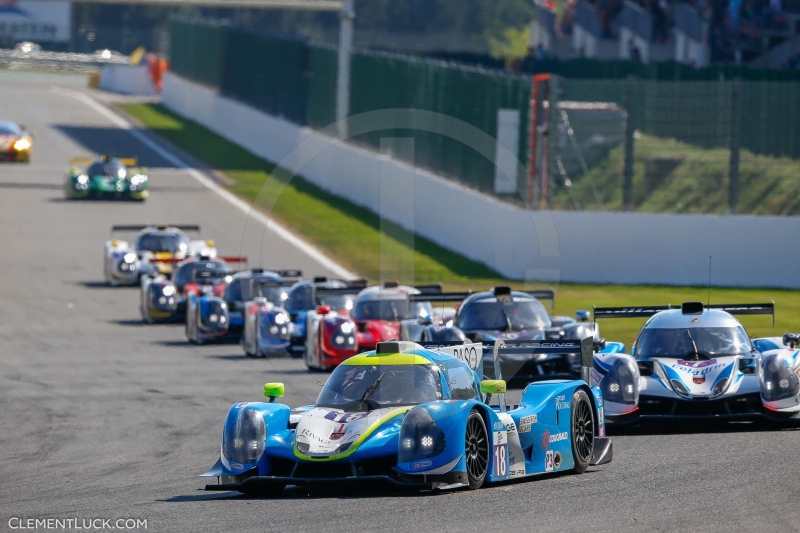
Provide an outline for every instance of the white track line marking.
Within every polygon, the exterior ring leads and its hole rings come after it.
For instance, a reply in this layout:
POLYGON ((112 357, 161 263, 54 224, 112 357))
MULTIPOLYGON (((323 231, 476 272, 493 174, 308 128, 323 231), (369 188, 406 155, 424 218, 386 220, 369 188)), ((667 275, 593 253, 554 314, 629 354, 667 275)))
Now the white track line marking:
POLYGON ((226 190, 197 170, 191 167, 175 154, 158 145, 128 121, 85 93, 56 86, 52 86, 52 90, 72 97, 82 102, 104 116, 121 129, 129 131, 131 135, 172 164, 184 170, 197 181, 221 197, 253 219, 264 225, 282 239, 304 253, 337 276, 346 279, 353 279, 359 277, 328 257, 318 249, 291 232, 280 224, 238 197, 226 190))

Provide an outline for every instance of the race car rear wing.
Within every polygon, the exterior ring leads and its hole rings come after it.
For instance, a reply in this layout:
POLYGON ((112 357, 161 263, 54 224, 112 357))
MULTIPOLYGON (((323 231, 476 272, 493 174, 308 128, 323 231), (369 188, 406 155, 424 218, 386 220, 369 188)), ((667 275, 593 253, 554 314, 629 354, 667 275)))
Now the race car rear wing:
POLYGON ((285 269, 281 270, 272 270, 277 274, 282 277, 286 281, 290 281, 294 282, 299 281, 303 279, 303 275, 301 270, 297 269, 285 269))
MULTIPOLYGON (((427 293, 423 291, 422 294, 413 295, 409 295, 409 301, 414 302, 458 302, 462 301, 474 293, 472 291, 447 293, 443 292, 433 292, 427 293)), ((498 301, 509 300, 513 292, 522 292, 540 300, 551 300, 551 309, 554 308, 555 300, 555 292, 551 289, 544 290, 518 291, 506 286, 498 286, 491 289, 498 301)))
MULTIPOLYGON (((773 327, 775 319, 774 301, 769 303, 743 304, 717 304, 705 305, 701 302, 684 302, 680 308, 683 314, 690 315, 702 314, 705 309, 719 309, 734 315, 771 315, 773 327)), ((594 319, 605 318, 631 318, 650 317, 661 311, 678 308, 671 305, 663 306, 619 307, 610 307, 606 308, 594 307, 594 319)))
POLYGON ((206 271, 194 271, 192 274, 192 279, 193 283, 204 284, 215 284, 221 282, 228 276, 233 274, 233 271, 223 272, 206 271))
POLYGON ((116 225, 112 226, 111 231, 112 235, 116 232, 138 232, 146 229, 163 230, 174 228, 186 232, 193 232, 200 233, 200 226, 195 224, 141 224, 139 225, 116 225))
POLYGON ((467 341, 444 341, 440 342, 427 342, 419 343, 423 348, 452 355, 468 365, 473 371, 478 372, 482 362, 482 356, 484 348, 483 344, 479 342, 475 343, 467 341))
MULTIPOLYGON (((215 256, 213 257, 202 257, 198 260, 205 261, 209 261, 220 260, 229 263, 247 263, 247 257, 231 256, 215 256)), ((192 256, 181 258, 150 258, 148 262, 155 263, 170 263, 175 264, 192 258, 192 256)))
POLYGON ((581 355, 581 377, 585 382, 590 383, 590 370, 593 365, 594 351, 602 349, 605 345, 605 340, 587 337, 583 339, 569 339, 554 341, 510 341, 496 340, 493 345, 484 343, 484 354, 492 353, 494 369, 496 379, 502 379, 501 368, 498 359, 500 355, 509 355, 516 354, 523 355, 550 354, 581 355))
MULTIPOLYGON (((89 165, 96 161, 101 160, 97 158, 85 157, 79 157, 77 158, 71 158, 68 165, 72 166, 89 165)), ((127 167, 137 167, 138 163, 137 158, 117 158, 121 163, 127 167)))

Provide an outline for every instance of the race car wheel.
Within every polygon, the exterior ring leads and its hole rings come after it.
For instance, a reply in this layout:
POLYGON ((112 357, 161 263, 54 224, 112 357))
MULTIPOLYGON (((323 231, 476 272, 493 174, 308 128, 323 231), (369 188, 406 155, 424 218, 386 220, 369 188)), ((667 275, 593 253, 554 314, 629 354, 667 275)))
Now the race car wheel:
POLYGON ((468 417, 465 438, 465 454, 469 488, 474 489, 480 488, 484 482, 488 471, 489 451, 489 440, 486 427, 483 418, 477 411, 473 410, 468 417))
POLYGON ((585 472, 588 467, 593 455, 593 449, 595 430, 594 411, 590 400, 587 393, 584 390, 580 389, 573 394, 572 401, 571 419, 572 439, 572 449, 574 461, 574 471, 579 474, 585 472))

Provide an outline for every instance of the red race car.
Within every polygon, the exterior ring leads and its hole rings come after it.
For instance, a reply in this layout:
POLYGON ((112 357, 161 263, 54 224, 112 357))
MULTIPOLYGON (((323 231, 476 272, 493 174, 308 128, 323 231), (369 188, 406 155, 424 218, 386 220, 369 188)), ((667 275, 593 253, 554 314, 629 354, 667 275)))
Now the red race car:
POLYGON ((414 287, 401 285, 396 282, 386 282, 381 286, 368 287, 359 294, 353 307, 352 316, 357 326, 357 340, 360 351, 374 350, 377 343, 392 340, 416 340, 416 331, 421 332, 424 327, 440 320, 429 302, 424 300, 429 297, 436 301, 447 301, 447 294, 442 292, 441 285, 418 286, 414 287))
POLYGON ((321 370, 333 368, 360 351, 356 338, 356 324, 345 310, 336 311, 325 305, 319 305, 314 312, 308 312, 306 329, 307 333, 304 360, 308 368, 321 370))

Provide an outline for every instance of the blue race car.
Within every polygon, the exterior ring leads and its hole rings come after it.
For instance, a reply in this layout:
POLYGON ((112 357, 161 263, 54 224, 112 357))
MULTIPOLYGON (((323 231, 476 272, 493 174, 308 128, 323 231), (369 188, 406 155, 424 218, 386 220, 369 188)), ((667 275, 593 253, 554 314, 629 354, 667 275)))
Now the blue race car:
POLYGON ((300 270, 266 270, 260 267, 235 273, 221 296, 207 293, 196 295, 189 295, 187 299, 186 334, 188 341, 199 344, 212 341, 239 341, 244 329, 244 315, 247 304, 259 298, 263 298, 281 308, 286 298, 290 286, 303 276, 300 270))
POLYGON ((307 316, 309 311, 314 311, 320 306, 329 306, 331 311, 349 314, 353 308, 356 295, 367 287, 367 279, 349 280, 329 280, 325 277, 316 277, 312 280, 301 281, 292 286, 289 291, 285 306, 290 315, 293 326, 288 350, 292 357, 303 357, 306 350, 307 316))
POLYGON ((479 367, 485 349, 496 359, 506 353, 576 353, 586 365, 582 373, 587 380, 592 359, 593 338, 580 341, 532 342, 510 346, 501 341, 490 347, 479 344, 422 345, 395 341, 378 343, 376 350, 351 357, 333 371, 314 405, 293 409, 274 401, 284 393, 283 383, 266 383, 263 391, 269 402, 238 402, 229 409, 222 434, 221 457, 203 476, 216 477, 220 483, 207 485, 206 490, 276 495, 288 485, 336 484, 347 482, 383 483, 432 489, 478 488, 487 483, 554 472, 584 472, 591 465, 606 464, 612 460, 612 444, 605 436, 603 398, 599 388, 590 388, 585 380, 539 382, 526 386, 519 405, 509 409, 505 403, 505 383, 502 379, 481 381, 475 369, 479 367), (495 395, 497 405, 489 405, 495 395))

